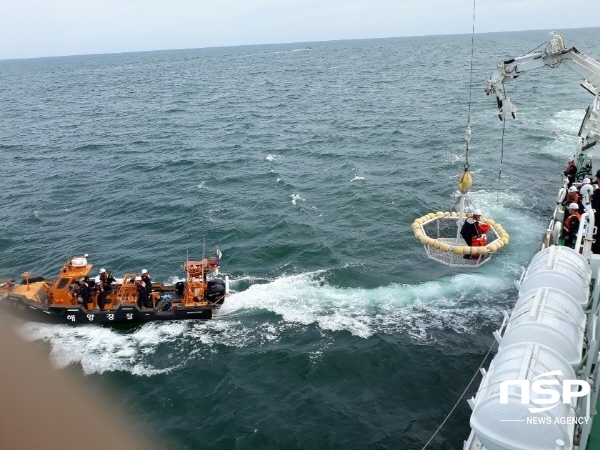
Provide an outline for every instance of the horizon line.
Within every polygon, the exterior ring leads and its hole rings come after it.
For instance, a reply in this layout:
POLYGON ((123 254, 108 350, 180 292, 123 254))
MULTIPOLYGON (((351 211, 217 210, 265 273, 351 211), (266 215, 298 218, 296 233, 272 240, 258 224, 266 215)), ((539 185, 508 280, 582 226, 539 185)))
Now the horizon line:
MULTIPOLYGON (((9 61, 17 61, 39 59, 61 58, 95 56, 112 55, 118 55, 157 52, 197 50, 214 49, 244 47, 250 47, 279 45, 308 44, 337 42, 367 40, 380 40, 410 38, 434 37, 439 36, 452 36, 471 35, 471 33, 445 33, 443 34, 434 34, 401 36, 376 37, 368 38, 346 38, 315 41, 282 42, 266 43, 244 44, 198 47, 169 48, 146 50, 134 50, 100 53, 83 53, 43 56, 36 56, 16 58, 6 58, 0 57, 0 62, 9 61)), ((545 28, 541 29, 532 29, 522 30, 500 31, 475 32, 475 35, 479 35, 509 33, 517 33, 539 31, 547 31, 551 28, 545 28)), ((563 30, 584 29, 594 29, 599 27, 573 27, 569 28, 558 28, 563 30)))

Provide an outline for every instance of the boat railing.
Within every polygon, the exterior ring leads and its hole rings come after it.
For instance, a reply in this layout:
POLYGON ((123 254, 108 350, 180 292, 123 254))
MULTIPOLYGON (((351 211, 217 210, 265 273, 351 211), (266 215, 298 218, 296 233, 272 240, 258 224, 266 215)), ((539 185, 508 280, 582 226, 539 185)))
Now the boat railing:
POLYGON ((129 305, 137 303, 138 296, 137 291, 135 284, 135 277, 138 275, 134 273, 126 273, 123 277, 123 279, 121 283, 117 285, 115 297, 116 304, 125 304, 129 305))

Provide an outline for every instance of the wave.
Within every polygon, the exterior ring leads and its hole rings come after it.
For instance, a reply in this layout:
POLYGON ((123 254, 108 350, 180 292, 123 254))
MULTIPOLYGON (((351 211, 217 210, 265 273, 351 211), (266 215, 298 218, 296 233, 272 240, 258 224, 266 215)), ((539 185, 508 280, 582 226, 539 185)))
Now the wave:
MULTIPOLYGON (((335 286, 330 281, 338 269, 332 268, 290 275, 285 274, 269 279, 248 275, 232 276, 230 296, 213 321, 157 322, 143 325, 127 334, 114 329, 91 326, 74 328, 66 326, 29 323, 22 326, 21 333, 26 339, 48 342, 51 347, 51 358, 57 366, 62 367, 72 364, 80 364, 85 374, 124 371, 135 375, 148 376, 170 372, 189 363, 192 358, 207 358, 221 346, 241 348, 268 345, 305 332, 310 328, 315 329, 323 336, 345 333, 354 338, 367 339, 380 334, 405 334, 418 345, 428 345, 434 342, 439 332, 478 333, 489 324, 499 322, 502 312, 510 303, 514 280, 535 251, 539 234, 545 223, 527 210, 526 193, 515 195, 484 190, 470 192, 471 200, 488 216, 503 224, 507 230, 518 229, 511 238, 511 243, 493 261, 474 272, 455 273, 415 284, 395 283, 373 288, 335 286)), ((419 248, 419 258, 426 257, 419 248)))
POLYGON ((158 326, 149 325, 139 328, 136 332, 129 334, 121 334, 112 329, 97 326, 81 327, 71 327, 67 325, 56 325, 28 322, 20 328, 19 333, 26 340, 35 341, 39 340, 50 343, 51 347, 50 357, 54 365, 60 369, 74 363, 80 363, 85 374, 110 372, 115 371, 125 371, 137 375, 144 375, 148 376, 163 373, 168 373, 177 366, 168 365, 161 367, 156 367, 156 362, 152 364, 148 362, 148 355, 155 351, 158 343, 163 343, 178 339, 181 335, 185 325, 179 322, 162 323, 158 326))
MULTIPOLYGON (((458 333, 471 333, 479 330, 483 324, 500 320, 502 306, 494 303, 497 292, 511 288, 513 276, 465 273, 414 285, 396 284, 372 289, 335 287, 324 282, 327 269, 303 274, 282 276, 269 282, 259 282, 240 292, 233 292, 212 321, 155 322, 143 325, 129 333, 97 326, 72 327, 65 325, 53 325, 28 322, 21 327, 20 334, 28 340, 49 342, 51 349, 50 356, 57 368, 79 363, 86 374, 123 371, 136 375, 149 376, 170 372, 187 364, 190 359, 209 357, 215 346, 238 347, 260 346, 286 339, 290 332, 302 332, 309 327, 315 327, 323 334, 348 333, 356 338, 367 339, 377 334, 405 333, 418 343, 425 345, 430 344, 436 331, 451 330, 458 333)), ((231 281, 234 289, 238 283, 244 285, 248 277, 231 281)))

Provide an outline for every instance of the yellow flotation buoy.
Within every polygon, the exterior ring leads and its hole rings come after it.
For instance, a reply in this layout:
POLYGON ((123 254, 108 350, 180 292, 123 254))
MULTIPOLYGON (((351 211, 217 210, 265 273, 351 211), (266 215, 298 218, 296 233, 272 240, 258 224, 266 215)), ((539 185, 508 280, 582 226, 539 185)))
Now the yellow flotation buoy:
POLYGON ((495 253, 498 249, 499 247, 497 242, 496 242, 492 244, 488 244, 486 247, 488 248, 489 252, 495 253))
POLYGON ((463 254, 464 250, 465 247, 461 246, 455 246, 453 250, 454 253, 459 255, 462 254, 463 254))
POLYGON ((470 173, 466 169, 465 171, 462 175, 459 180, 458 186, 459 190, 463 195, 466 194, 471 187, 472 185, 472 177, 470 173))
MULTIPOLYGON (((472 224, 473 213, 480 217, 482 213, 471 204, 471 213, 465 206, 466 195, 473 183, 472 176, 468 169, 468 157, 465 162, 464 171, 459 177, 458 188, 462 194, 456 204, 460 203, 460 213, 456 211, 429 213, 415 220, 412 225, 412 229, 416 238, 425 246, 428 257, 442 263, 452 266, 467 266, 476 267, 490 260, 491 255, 509 243, 509 236, 501 225, 490 219, 478 218, 480 225, 472 224), (476 240, 474 236, 471 242, 465 242, 461 234, 461 227, 464 219, 469 221, 470 226, 474 225, 477 229, 476 240), (486 237, 493 240, 488 243, 486 237), (462 243, 475 245, 457 245, 462 243)), ((467 157, 468 155, 468 143, 470 136, 470 127, 467 127, 467 157)))
MULTIPOLYGON (((481 222, 491 225, 498 237, 493 241, 484 246, 475 246, 453 245, 428 236, 423 226, 426 223, 443 218, 459 218, 458 212, 439 212, 434 213, 430 213, 416 219, 411 226, 415 236, 422 244, 445 252, 452 252, 458 255, 483 255, 496 252, 509 243, 509 235, 500 224, 491 219, 480 218, 481 222)), ((472 214, 468 214, 467 217, 472 217, 472 214)))
POLYGON ((445 252, 449 252, 451 248, 451 244, 443 243, 444 242, 440 243, 439 249, 445 252))

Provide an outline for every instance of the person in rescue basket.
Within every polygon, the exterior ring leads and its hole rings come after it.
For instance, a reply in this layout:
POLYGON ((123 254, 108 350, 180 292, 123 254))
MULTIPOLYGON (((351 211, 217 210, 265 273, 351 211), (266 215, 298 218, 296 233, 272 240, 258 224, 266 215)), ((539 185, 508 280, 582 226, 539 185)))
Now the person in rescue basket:
MULTIPOLYGON (((478 225, 478 221, 481 215, 480 210, 474 208, 472 218, 468 217, 464 222, 462 227, 460 233, 463 238, 468 246, 471 246, 473 237, 479 237, 478 225)), ((470 254, 465 254, 464 256, 465 260, 470 258, 470 254)))
MULTIPOLYGON (((463 224, 460 233, 468 246, 484 246, 487 244, 486 233, 491 227, 487 224, 479 222, 481 218, 481 211, 475 208, 472 212, 472 218, 467 218, 463 224)), ((471 255, 467 254, 463 256, 466 259, 471 258, 471 255)), ((472 258, 477 258, 480 256, 475 256, 472 258)))

